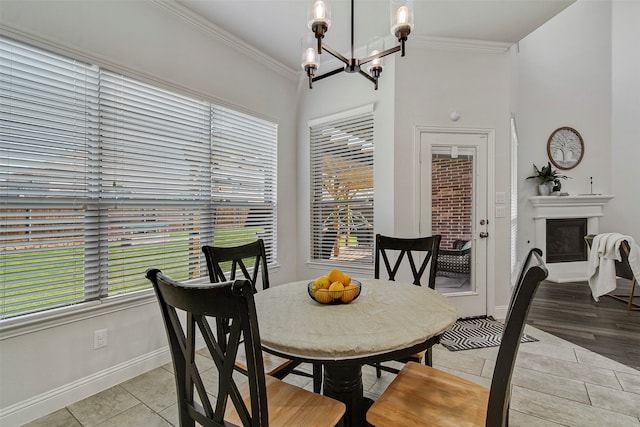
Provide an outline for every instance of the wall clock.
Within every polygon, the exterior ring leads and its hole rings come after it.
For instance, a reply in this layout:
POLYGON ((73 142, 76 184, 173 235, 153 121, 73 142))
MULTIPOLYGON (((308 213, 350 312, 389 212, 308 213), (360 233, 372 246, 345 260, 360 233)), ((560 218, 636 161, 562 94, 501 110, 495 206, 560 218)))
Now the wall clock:
POLYGON ((567 170, 574 168, 581 162, 584 154, 584 143, 582 138, 578 131, 570 127, 561 127, 552 132, 548 140, 547 147, 547 151, 549 159, 558 169, 567 170))

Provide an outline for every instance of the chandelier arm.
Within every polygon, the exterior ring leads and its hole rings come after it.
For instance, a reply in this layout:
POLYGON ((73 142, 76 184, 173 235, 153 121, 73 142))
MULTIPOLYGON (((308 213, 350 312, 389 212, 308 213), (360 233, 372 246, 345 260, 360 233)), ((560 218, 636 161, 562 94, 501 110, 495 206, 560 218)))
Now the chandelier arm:
POLYGON ((339 68, 328 72, 324 74, 314 77, 313 77, 312 81, 314 82, 339 73, 345 71, 344 66, 343 68, 339 68))
POLYGON ((394 47, 374 55, 372 55, 361 60, 360 63, 361 66, 376 59, 395 53, 401 50, 401 47, 402 46, 398 45, 394 47))
POLYGON ((373 83, 376 84, 377 84, 376 79, 374 78, 366 72, 361 70, 358 72, 373 83))
POLYGON ((337 59, 348 65, 350 64, 349 60, 338 52, 334 50, 326 44, 323 44, 322 49, 326 51, 337 59))

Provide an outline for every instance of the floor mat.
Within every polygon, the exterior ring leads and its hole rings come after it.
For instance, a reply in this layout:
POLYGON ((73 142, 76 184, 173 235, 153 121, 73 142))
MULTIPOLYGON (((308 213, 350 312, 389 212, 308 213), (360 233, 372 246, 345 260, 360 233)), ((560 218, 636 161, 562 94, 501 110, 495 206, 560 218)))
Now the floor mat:
MULTIPOLYGON (((499 347, 504 328, 504 324, 490 317, 460 319, 446 332, 441 336, 440 343, 450 351, 455 351, 497 346, 499 347)), ((521 342, 534 342, 539 340, 524 333, 521 342)))

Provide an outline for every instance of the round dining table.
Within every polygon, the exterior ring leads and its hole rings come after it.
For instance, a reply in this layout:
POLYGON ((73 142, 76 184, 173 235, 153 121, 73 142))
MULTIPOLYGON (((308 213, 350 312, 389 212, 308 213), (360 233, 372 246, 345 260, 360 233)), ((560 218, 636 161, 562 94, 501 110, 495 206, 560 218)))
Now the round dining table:
POLYGON ((457 319, 456 309, 448 299, 435 290, 407 283, 372 279, 356 279, 361 282, 361 294, 349 304, 322 304, 311 299, 307 291, 308 280, 273 286, 254 295, 262 346, 265 351, 284 357, 303 362, 320 363, 324 366, 323 394, 344 402, 347 407, 345 422, 347 426, 365 426, 365 414, 368 404, 363 394, 362 365, 404 358, 426 349, 438 342, 439 336, 451 327, 457 319))

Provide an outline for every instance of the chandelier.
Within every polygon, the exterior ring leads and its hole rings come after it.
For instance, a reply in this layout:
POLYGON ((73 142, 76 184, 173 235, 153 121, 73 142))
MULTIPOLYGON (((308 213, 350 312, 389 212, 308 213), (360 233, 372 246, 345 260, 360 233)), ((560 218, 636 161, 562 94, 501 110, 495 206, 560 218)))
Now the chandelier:
POLYGON ((312 83, 325 78, 342 72, 353 73, 358 73, 372 82, 375 86, 376 91, 378 87, 378 79, 383 69, 383 57, 401 51, 401 56, 405 56, 405 43, 413 25, 413 11, 411 7, 412 0, 390 0, 391 18, 391 32, 398 40, 400 44, 386 50, 384 48, 384 39, 376 36, 367 43, 367 57, 360 59, 355 58, 354 49, 354 0, 351 0, 351 58, 347 58, 327 45, 322 43, 323 39, 331 24, 331 8, 329 2, 322 0, 316 0, 308 10, 308 25, 312 32, 302 39, 302 66, 309 80, 309 88, 312 89, 312 83), (316 76, 316 72, 319 68, 319 56, 324 50, 343 63, 341 67, 316 76))

